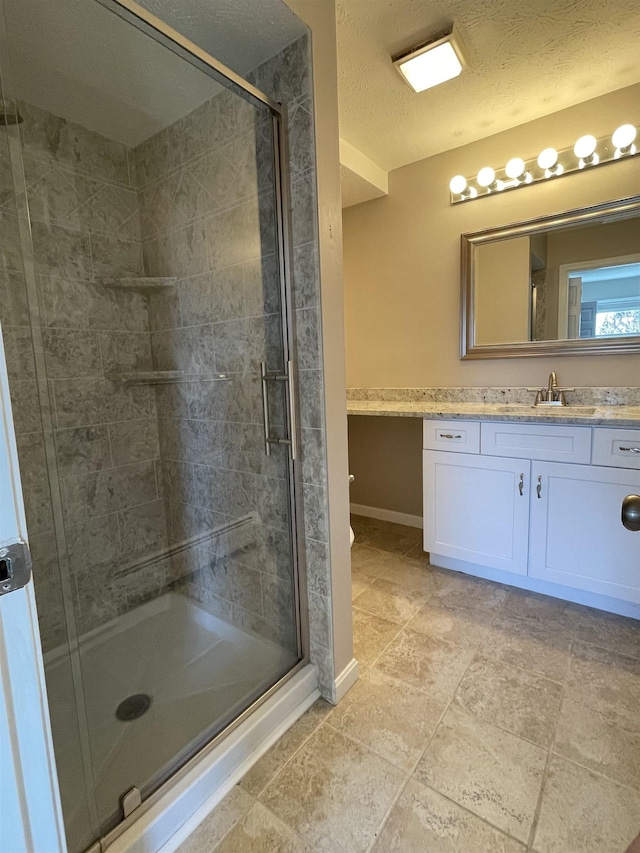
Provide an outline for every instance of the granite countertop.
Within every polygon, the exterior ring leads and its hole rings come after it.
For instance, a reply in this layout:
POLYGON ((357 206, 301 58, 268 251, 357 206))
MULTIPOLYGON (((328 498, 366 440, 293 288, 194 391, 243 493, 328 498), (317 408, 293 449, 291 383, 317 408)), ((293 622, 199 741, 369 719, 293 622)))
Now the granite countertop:
POLYGON ((465 402, 401 401, 369 400, 347 400, 347 411, 349 415, 360 415, 473 420, 487 420, 511 422, 537 422, 578 424, 588 426, 640 427, 640 405, 603 405, 548 408, 523 404, 465 402))

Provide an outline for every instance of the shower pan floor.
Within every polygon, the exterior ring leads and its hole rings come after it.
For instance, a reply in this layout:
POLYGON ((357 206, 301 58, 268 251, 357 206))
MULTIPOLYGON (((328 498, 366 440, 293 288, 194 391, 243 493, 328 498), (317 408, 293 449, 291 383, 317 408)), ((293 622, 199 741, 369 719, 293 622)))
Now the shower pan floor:
MULTIPOLYGON (((203 740, 203 733, 214 733, 222 721, 230 720, 240 708, 291 668, 297 659, 294 651, 238 629, 209 613, 204 607, 179 593, 168 593, 81 638, 79 645, 83 693, 89 733, 88 744, 98 812, 101 821, 118 812, 120 796, 133 786, 144 788, 189 748, 203 740), (142 712, 132 720, 122 720, 115 714, 125 699, 140 695, 151 700, 136 699, 120 711, 142 712)), ((96 833, 91 829, 82 762, 78 742, 69 657, 53 651, 46 659, 47 686, 57 763, 70 851, 88 844, 96 833)))

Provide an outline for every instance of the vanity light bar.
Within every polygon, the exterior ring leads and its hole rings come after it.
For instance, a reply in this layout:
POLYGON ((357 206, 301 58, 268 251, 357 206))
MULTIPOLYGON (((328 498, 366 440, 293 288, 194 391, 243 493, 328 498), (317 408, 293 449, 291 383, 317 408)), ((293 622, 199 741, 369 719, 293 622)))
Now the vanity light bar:
POLYGON ((457 175, 451 179, 449 186, 451 204, 456 204, 566 175, 637 155, 640 149, 637 139, 637 128, 629 123, 618 127, 611 137, 597 139, 591 135, 585 135, 579 138, 573 147, 558 151, 552 148, 546 148, 536 158, 525 161, 518 157, 511 158, 503 170, 495 170, 489 166, 482 168, 474 178, 466 178, 462 175, 457 175))

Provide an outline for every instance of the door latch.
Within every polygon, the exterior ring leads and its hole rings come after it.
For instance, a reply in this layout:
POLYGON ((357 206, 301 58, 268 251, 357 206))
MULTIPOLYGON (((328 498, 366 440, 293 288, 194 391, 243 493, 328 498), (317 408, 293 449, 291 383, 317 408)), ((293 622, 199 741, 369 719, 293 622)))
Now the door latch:
POLYGON ((8 545, 0 546, 0 596, 24 587, 29 582, 31 575, 31 559, 28 545, 20 540, 8 545))

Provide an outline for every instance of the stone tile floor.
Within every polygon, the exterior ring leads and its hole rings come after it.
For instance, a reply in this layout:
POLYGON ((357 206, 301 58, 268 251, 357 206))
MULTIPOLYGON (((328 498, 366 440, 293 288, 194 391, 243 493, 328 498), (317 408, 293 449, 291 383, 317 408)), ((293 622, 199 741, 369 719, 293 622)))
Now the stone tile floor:
POLYGON ((255 766, 180 849, 180 853, 270 853, 274 851, 475 853, 622 853, 640 830, 640 622, 432 567, 421 550, 421 530, 355 517, 356 542, 352 552, 354 643, 362 677, 336 709, 319 700, 255 766))

